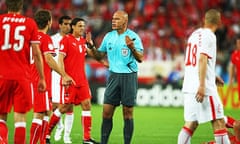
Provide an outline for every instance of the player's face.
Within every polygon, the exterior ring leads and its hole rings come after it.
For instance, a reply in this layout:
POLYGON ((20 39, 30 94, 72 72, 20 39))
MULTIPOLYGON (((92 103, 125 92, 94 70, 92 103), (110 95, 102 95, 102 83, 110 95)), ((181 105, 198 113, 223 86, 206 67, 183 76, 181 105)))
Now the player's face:
POLYGON ((85 31, 85 22, 84 21, 81 21, 77 22, 77 24, 73 26, 73 33, 78 36, 83 36, 85 31))
POLYGON ((70 31, 70 26, 71 20, 64 19, 62 24, 60 24, 60 27, 59 25, 61 32, 63 32, 65 34, 69 33, 70 31))
POLYGON ((124 29, 126 22, 126 21, 123 16, 123 15, 119 13, 115 13, 113 16, 112 21, 112 29, 115 30, 124 29))

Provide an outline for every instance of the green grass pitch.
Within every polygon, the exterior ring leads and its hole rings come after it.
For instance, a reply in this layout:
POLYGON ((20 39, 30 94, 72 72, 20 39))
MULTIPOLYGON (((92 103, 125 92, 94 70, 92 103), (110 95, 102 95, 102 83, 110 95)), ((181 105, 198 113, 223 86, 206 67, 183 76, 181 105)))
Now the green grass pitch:
MULTIPOLYGON (((177 136, 183 124, 183 107, 177 108, 151 107, 142 107, 136 106, 134 112, 134 123, 135 121, 134 133, 132 141, 132 144, 177 144, 177 136)), ((110 134, 109 144, 123 144, 123 123, 122 110, 120 106, 116 110, 114 117, 113 128, 111 135, 110 134)), ((81 110, 80 106, 75 106, 74 113, 74 122, 72 131, 71 136, 73 144, 82 143, 82 137, 81 114, 81 110)), ((192 139, 192 144, 199 144, 205 141, 208 141, 213 139, 212 129, 210 123, 206 123, 199 126, 192 139)), ((102 109, 102 105, 93 105, 92 108, 93 125, 92 126, 92 136, 95 140, 100 141, 100 132, 102 117, 101 119, 102 109)), ((14 132, 13 121, 13 114, 11 113, 8 117, 9 139, 9 144, 13 144, 13 136, 14 132)), ((239 111, 234 109, 226 109, 225 112, 226 115, 230 115, 238 119, 240 119, 239 111)), ((28 115, 27 126, 27 138, 29 141, 29 128, 31 124, 32 116, 31 111, 28 115)), ((52 138, 51 142, 54 144, 63 144, 63 141, 55 142, 52 138)), ((51 137, 54 138, 54 130, 51 137)))

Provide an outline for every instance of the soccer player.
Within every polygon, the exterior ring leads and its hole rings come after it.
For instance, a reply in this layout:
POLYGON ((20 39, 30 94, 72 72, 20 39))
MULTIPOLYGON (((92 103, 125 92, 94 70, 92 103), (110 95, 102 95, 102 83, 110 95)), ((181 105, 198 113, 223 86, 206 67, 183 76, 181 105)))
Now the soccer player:
POLYGON ((224 113, 223 106, 217 91, 216 81, 219 85, 224 83, 220 77, 216 77, 215 73, 216 55, 216 37, 214 33, 217 29, 221 23, 221 17, 220 12, 214 9, 209 9, 205 14, 204 22, 204 26, 195 30, 188 39, 185 60, 185 74, 184 78, 182 91, 184 95, 184 115, 185 123, 178 136, 178 144, 190 144, 192 135, 197 128, 199 124, 211 121, 212 126, 214 131, 214 137, 217 144, 230 144, 225 125, 224 118, 224 113))
MULTIPOLYGON (((61 138, 63 130, 64 130, 64 138, 63 136, 64 143, 71 143, 70 135, 72 127, 74 116, 73 109, 73 105, 66 114, 65 116, 64 123, 64 125, 61 117, 57 125, 56 131, 54 137, 55 141, 59 141, 61 138)), ((53 58, 57 61, 58 61, 59 49, 60 48, 59 44, 63 36, 64 36, 70 32, 70 29, 71 17, 64 15, 59 18, 59 32, 51 36, 55 50, 56 54, 57 55, 53 58)), ((53 111, 56 109, 59 103, 62 103, 62 97, 60 97, 60 75, 54 71, 52 71, 52 97, 53 111)))
POLYGON ((106 34, 99 48, 97 50, 91 41, 88 42, 92 50, 93 56, 98 60, 102 60, 107 54, 107 58, 109 65, 110 76, 107 83, 107 87, 105 91, 104 97, 103 112, 103 117, 101 131, 101 144, 107 144, 113 126, 113 122, 112 118, 114 114, 115 108, 121 104, 124 106, 123 107, 124 129, 123 127, 124 135, 124 144, 130 144, 131 142, 132 136, 134 128, 133 113, 136 98, 137 90, 137 73, 138 69, 137 62, 142 62, 143 58, 143 48, 142 43, 140 37, 136 33, 131 30, 127 28, 128 20, 128 14, 124 11, 116 11, 113 16, 112 21, 112 31, 106 34))
POLYGON ((14 144, 26 144, 26 114, 32 107, 30 73, 30 46, 32 47, 33 55, 35 62, 39 75, 39 80, 37 86, 38 92, 44 92, 46 87, 43 69, 43 62, 40 49, 39 48, 39 41, 37 37, 37 26, 34 20, 25 16, 21 15, 21 11, 23 7, 23 0, 6 0, 6 4, 8 11, 8 13, 0 15, 0 108, 0 144, 8 144, 8 129, 6 124, 8 113, 10 113, 12 107, 14 107, 14 124, 15 128, 14 133, 14 144))
POLYGON ((238 95, 240 99, 240 39, 237 39, 236 44, 236 48, 231 55, 231 59, 229 71, 229 85, 232 86, 234 82, 235 78, 237 78, 238 88, 238 95))
POLYGON ((41 144, 45 142, 45 137, 49 117, 51 108, 51 101, 50 103, 51 95, 51 69, 55 70, 58 73, 64 78, 62 79, 68 81, 72 81, 72 79, 63 72, 59 67, 56 62, 53 58, 53 56, 55 53, 52 40, 51 40, 50 36, 46 34, 52 24, 52 17, 50 11, 46 10, 40 10, 35 13, 34 18, 37 24, 38 28, 38 36, 40 43, 40 48, 43 56, 44 66, 44 73, 47 85, 46 92, 40 94, 37 90, 37 81, 39 80, 39 76, 36 72, 36 69, 34 65, 32 65, 31 73, 32 73, 33 95, 33 100, 34 116, 31 127, 30 134, 30 144, 36 144, 40 140, 41 144))
POLYGON ((87 78, 85 72, 85 57, 89 50, 86 46, 86 39, 83 37, 85 33, 85 20, 81 18, 74 18, 71 23, 71 33, 63 37, 60 43, 59 56, 59 64, 62 70, 68 74, 74 79, 75 83, 71 85, 61 87, 61 97, 64 97, 62 104, 59 104, 58 108, 54 112, 50 120, 47 138, 45 142, 50 143, 50 136, 51 132, 60 119, 61 115, 65 113, 71 109, 72 105, 77 105, 81 104, 82 112, 82 119, 81 117, 83 132, 83 144, 95 144, 99 143, 95 141, 91 138, 91 127, 92 123, 91 110, 91 95, 87 78))

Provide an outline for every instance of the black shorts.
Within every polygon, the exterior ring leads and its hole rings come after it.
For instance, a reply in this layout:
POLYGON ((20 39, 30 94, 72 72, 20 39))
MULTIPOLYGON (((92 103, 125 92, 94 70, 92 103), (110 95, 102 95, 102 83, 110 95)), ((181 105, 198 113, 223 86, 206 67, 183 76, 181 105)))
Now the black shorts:
POLYGON ((111 71, 110 76, 107 82, 107 86, 104 95, 104 104, 110 104, 116 106, 117 106, 121 104, 125 106, 134 106, 136 101, 137 90, 138 84, 137 77, 137 73, 114 73, 112 72, 111 71))

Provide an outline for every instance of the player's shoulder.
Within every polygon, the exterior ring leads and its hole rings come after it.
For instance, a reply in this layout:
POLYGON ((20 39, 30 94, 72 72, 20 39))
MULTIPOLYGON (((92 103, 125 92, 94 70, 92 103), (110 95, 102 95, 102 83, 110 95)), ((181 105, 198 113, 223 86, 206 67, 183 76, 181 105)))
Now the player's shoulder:
POLYGON ((63 36, 60 42, 62 42, 66 43, 67 41, 67 43, 73 40, 72 39, 73 35, 72 37, 71 34, 66 34, 68 35, 63 36))
POLYGON ((51 40, 51 37, 47 34, 42 32, 38 32, 38 35, 41 36, 42 39, 45 40, 49 40, 47 41, 51 40))

